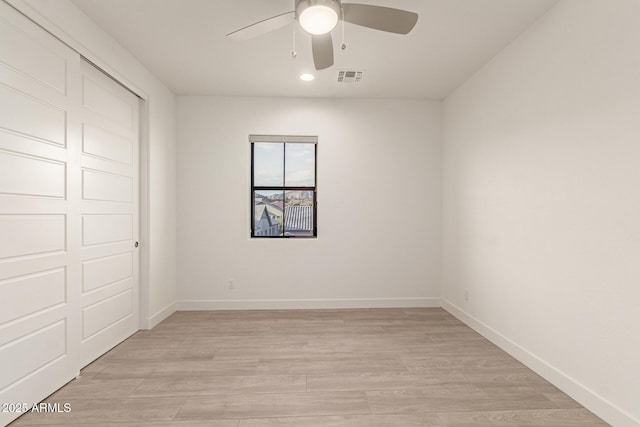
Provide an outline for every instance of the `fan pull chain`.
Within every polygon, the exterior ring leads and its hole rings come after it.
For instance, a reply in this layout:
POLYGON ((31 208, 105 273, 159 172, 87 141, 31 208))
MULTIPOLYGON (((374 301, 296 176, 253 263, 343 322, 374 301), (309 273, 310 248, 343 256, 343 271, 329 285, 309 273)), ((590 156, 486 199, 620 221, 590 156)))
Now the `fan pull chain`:
POLYGON ((296 45, 296 26, 294 21, 293 30, 293 37, 292 44, 293 46, 291 54, 291 55, 294 60, 297 56, 296 45))
POLYGON ((341 29, 342 37, 341 50, 345 50, 347 46, 346 46, 345 42, 344 29, 344 9, 345 8, 341 7, 341 29))

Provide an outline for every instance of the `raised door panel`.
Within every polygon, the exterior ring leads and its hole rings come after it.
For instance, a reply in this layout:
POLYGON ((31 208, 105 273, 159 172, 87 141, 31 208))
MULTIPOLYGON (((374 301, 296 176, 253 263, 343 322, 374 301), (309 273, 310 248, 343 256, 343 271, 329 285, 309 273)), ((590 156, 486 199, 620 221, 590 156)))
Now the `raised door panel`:
POLYGON ((35 36, 21 30, 18 26, 24 26, 23 23, 16 25, 10 21, 0 17, 0 39, 4 41, 0 46, 0 64, 4 67, 14 70, 43 85, 50 87, 63 94, 66 93, 66 54, 61 55, 50 48, 50 43, 46 42, 44 44, 39 36, 35 36))
MULTIPOLYGON (((83 106, 88 110, 95 113, 99 116, 125 129, 133 130, 134 124, 134 110, 137 106, 129 102, 116 92, 122 90, 115 82, 106 80, 92 71, 90 71, 83 76, 83 106)), ((87 64, 88 67, 92 66, 87 64)))
POLYGON ((0 366, 7 367, 11 365, 12 369, 3 370, 2 383, 7 388, 24 378, 34 374, 63 357, 67 355, 67 334, 65 320, 63 319, 5 344, 0 347, 0 366))
POLYGON ((85 154, 131 166, 133 158, 133 152, 134 142, 126 137, 118 134, 114 132, 110 132, 96 125, 86 124, 83 127, 83 153, 85 154))
POLYGON ((133 315, 133 293, 130 288, 118 294, 111 296, 86 307, 83 310, 83 339, 86 339, 103 330, 114 325, 121 320, 133 315))
POLYGON ((0 195, 19 195, 64 198, 66 190, 66 164, 63 162, 0 150, 0 195))
POLYGON ((134 269, 133 260, 133 252, 120 253, 120 254, 103 257, 87 260, 83 262, 83 291, 87 292, 116 283, 123 280, 132 278, 134 269))
POLYGON ((124 202, 131 203, 133 195, 133 177, 127 176, 117 174, 85 169, 83 172, 83 200, 107 201, 124 202))
POLYGON ((4 215, 0 214, 0 260, 17 257, 44 255, 50 253, 65 251, 66 247, 66 216, 58 214, 40 214, 4 215))
POLYGON ((45 309, 58 305, 66 303, 66 269, 62 267, 51 270, 34 273, 0 281, 0 300, 9 301, 13 301, 16 303, 6 306, 0 314, 0 325, 10 322, 25 316, 36 314, 45 309))
POLYGON ((6 131, 10 131, 40 139, 53 144, 61 145, 65 145, 66 130, 65 126, 66 120, 66 114, 65 110, 45 102, 17 89, 0 86, 0 105, 11 105, 11 108, 0 114, 0 127, 6 131))
POLYGON ((88 246, 93 245, 113 243, 123 241, 130 241, 133 237, 133 219, 132 215, 113 214, 92 214, 83 216, 83 245, 88 246))

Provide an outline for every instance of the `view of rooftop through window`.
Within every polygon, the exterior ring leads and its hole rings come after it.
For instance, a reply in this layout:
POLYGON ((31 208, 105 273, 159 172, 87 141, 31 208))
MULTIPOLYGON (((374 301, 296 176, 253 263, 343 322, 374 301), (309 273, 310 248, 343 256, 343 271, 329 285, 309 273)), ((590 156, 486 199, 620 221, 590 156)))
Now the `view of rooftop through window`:
POLYGON ((252 142, 252 149, 252 237, 316 237, 316 143, 298 142, 252 142))

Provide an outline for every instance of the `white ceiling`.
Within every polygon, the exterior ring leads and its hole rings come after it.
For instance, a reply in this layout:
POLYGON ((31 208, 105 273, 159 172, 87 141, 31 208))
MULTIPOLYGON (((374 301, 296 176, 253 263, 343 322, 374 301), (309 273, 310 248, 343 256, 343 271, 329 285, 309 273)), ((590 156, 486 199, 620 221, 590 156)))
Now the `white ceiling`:
POLYGON ((296 32, 297 58, 292 59, 293 29, 291 25, 247 41, 233 41, 224 37, 227 33, 267 17, 293 10, 294 0, 72 0, 75 4, 118 41, 177 94, 204 95, 343 97, 386 97, 442 99, 467 79, 554 4, 557 0, 357 0, 357 2, 400 8, 420 13, 418 22, 411 34, 403 36, 381 32, 345 23, 346 51, 340 51, 341 35, 340 26, 333 31, 335 63, 333 67, 317 72, 313 68, 309 36, 298 27, 296 32), (337 72, 342 69, 366 70, 363 81, 356 84, 337 84, 337 72), (301 82, 297 76, 310 70, 316 75, 316 80, 309 83, 301 82))

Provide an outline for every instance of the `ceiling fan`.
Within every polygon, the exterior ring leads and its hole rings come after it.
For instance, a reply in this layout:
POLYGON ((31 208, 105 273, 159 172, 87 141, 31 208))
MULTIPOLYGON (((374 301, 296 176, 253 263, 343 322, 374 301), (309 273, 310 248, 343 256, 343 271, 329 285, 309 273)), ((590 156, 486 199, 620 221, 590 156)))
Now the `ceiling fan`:
POLYGON ((336 26, 340 20, 354 24, 378 30, 399 34, 407 34, 412 30, 418 20, 418 14, 403 10, 386 7, 353 3, 343 3, 339 0, 294 0, 294 11, 288 12, 262 20, 227 34, 230 39, 243 40, 258 36, 285 26, 296 21, 308 33, 312 35, 312 50, 315 68, 321 70, 332 66, 334 62, 331 32, 336 26))

